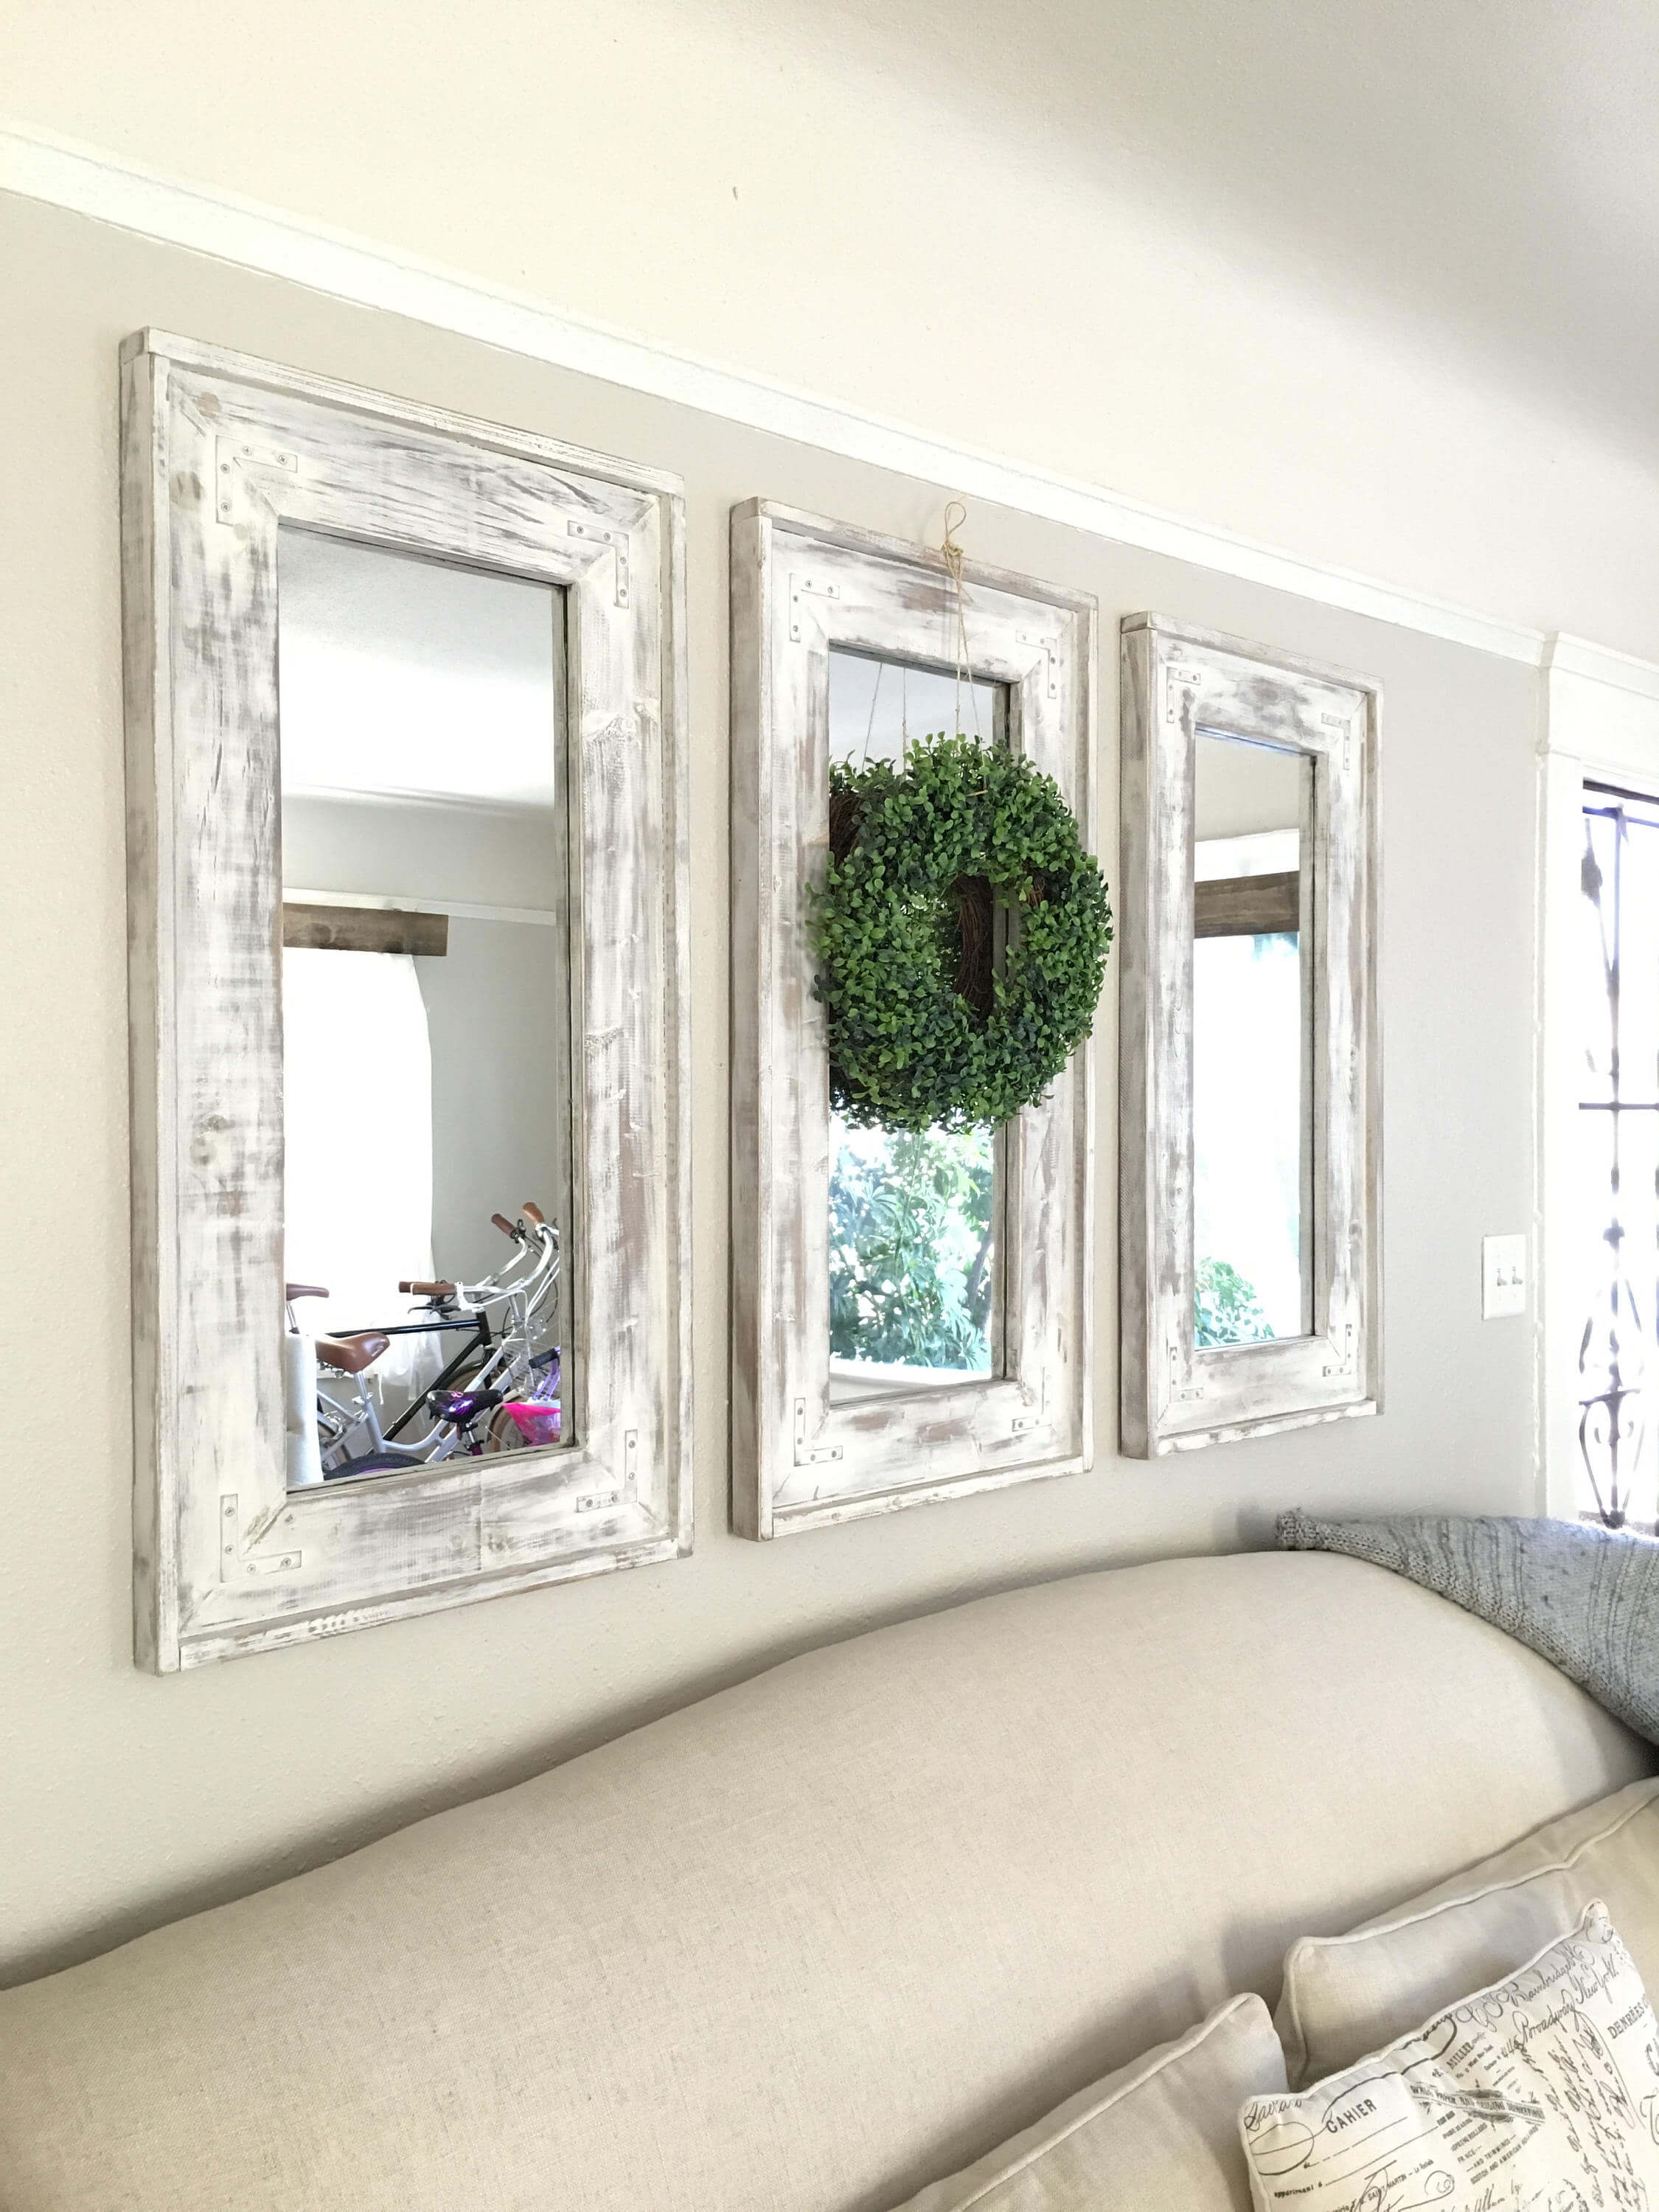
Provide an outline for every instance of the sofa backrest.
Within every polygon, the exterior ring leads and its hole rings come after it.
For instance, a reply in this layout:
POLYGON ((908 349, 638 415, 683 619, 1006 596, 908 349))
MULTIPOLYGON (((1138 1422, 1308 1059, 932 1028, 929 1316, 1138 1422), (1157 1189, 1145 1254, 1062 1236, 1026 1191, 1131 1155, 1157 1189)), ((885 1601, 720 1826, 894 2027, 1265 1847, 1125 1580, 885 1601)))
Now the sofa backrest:
POLYGON ((981 1601, 799 1658, 495 1797, 429 1819, 335 1864, 144 1937, 97 1961, 0 1996, 0 2202, 8 2212, 163 2205, 176 2212, 879 2212, 1245 1987, 1273 1998, 1290 1940, 1349 1925, 1651 1768, 1652 1753, 1540 1658, 1447 1603, 1369 1565, 1319 1555, 1242 1554, 1100 1572, 981 1601))

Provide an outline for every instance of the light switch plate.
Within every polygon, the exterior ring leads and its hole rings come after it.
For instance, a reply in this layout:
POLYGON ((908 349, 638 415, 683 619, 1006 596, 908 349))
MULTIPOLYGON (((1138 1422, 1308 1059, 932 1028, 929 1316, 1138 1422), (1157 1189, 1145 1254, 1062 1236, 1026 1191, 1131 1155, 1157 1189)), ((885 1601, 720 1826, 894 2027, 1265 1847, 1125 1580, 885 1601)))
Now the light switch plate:
POLYGON ((1482 1245, 1482 1317, 1487 1320, 1525 1314, 1528 1303, 1528 1238, 1522 1234, 1486 1237, 1482 1245))

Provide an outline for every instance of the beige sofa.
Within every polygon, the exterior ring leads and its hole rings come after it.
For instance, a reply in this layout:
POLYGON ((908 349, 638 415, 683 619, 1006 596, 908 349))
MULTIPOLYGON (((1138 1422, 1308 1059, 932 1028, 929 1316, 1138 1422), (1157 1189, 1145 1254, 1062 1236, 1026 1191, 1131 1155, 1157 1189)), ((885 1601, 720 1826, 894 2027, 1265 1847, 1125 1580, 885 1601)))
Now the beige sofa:
POLYGON ((1537 1656, 1446 1603, 1370 1565, 1319 1555, 1248 1554, 1099 1572, 980 1601, 803 1657, 496 1797, 427 1820, 349 1858, 0 1997, 0 2207, 6 2212, 882 2212, 1243 1989, 1276 1997, 1284 1951, 1297 1936, 1340 1930, 1652 1769, 1654 1754, 1537 1656))

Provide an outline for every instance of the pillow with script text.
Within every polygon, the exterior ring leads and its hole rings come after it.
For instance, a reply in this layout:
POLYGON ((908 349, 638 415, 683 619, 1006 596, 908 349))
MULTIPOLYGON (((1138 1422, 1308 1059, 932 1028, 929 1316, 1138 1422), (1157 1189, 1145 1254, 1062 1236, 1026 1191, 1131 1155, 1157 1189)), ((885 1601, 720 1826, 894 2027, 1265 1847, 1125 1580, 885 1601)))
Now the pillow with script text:
POLYGON ((1659 2212, 1659 2028, 1638 1972, 1599 1899, 1588 1906, 1575 1929, 1547 1947, 1515 1974, 1438 2012, 1420 2028, 1297 2095, 1253 2097, 1241 2109, 1241 2126, 1258 2212, 1492 2212, 1492 2208, 1654 2208, 1659 2212))

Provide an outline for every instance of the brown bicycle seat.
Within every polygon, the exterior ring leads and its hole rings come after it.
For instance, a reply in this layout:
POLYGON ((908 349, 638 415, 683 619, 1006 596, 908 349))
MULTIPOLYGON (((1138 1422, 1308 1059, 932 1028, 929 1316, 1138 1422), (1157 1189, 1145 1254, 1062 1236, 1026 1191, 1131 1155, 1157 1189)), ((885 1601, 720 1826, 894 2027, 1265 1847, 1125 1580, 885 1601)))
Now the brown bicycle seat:
POLYGON ((382 1332, 367 1331, 340 1338, 324 1337, 315 1340, 318 1358, 342 1371, 354 1375, 362 1372, 389 1349, 390 1337, 382 1332))
POLYGON ((285 1286, 285 1298, 289 1301, 298 1298, 319 1297, 326 1297, 331 1294, 325 1286, 295 1283, 288 1283, 285 1286))
POLYGON ((447 1297, 453 1294, 456 1286, 453 1281, 430 1281, 416 1279, 400 1280, 398 1287, 401 1293, 428 1297, 447 1297))

